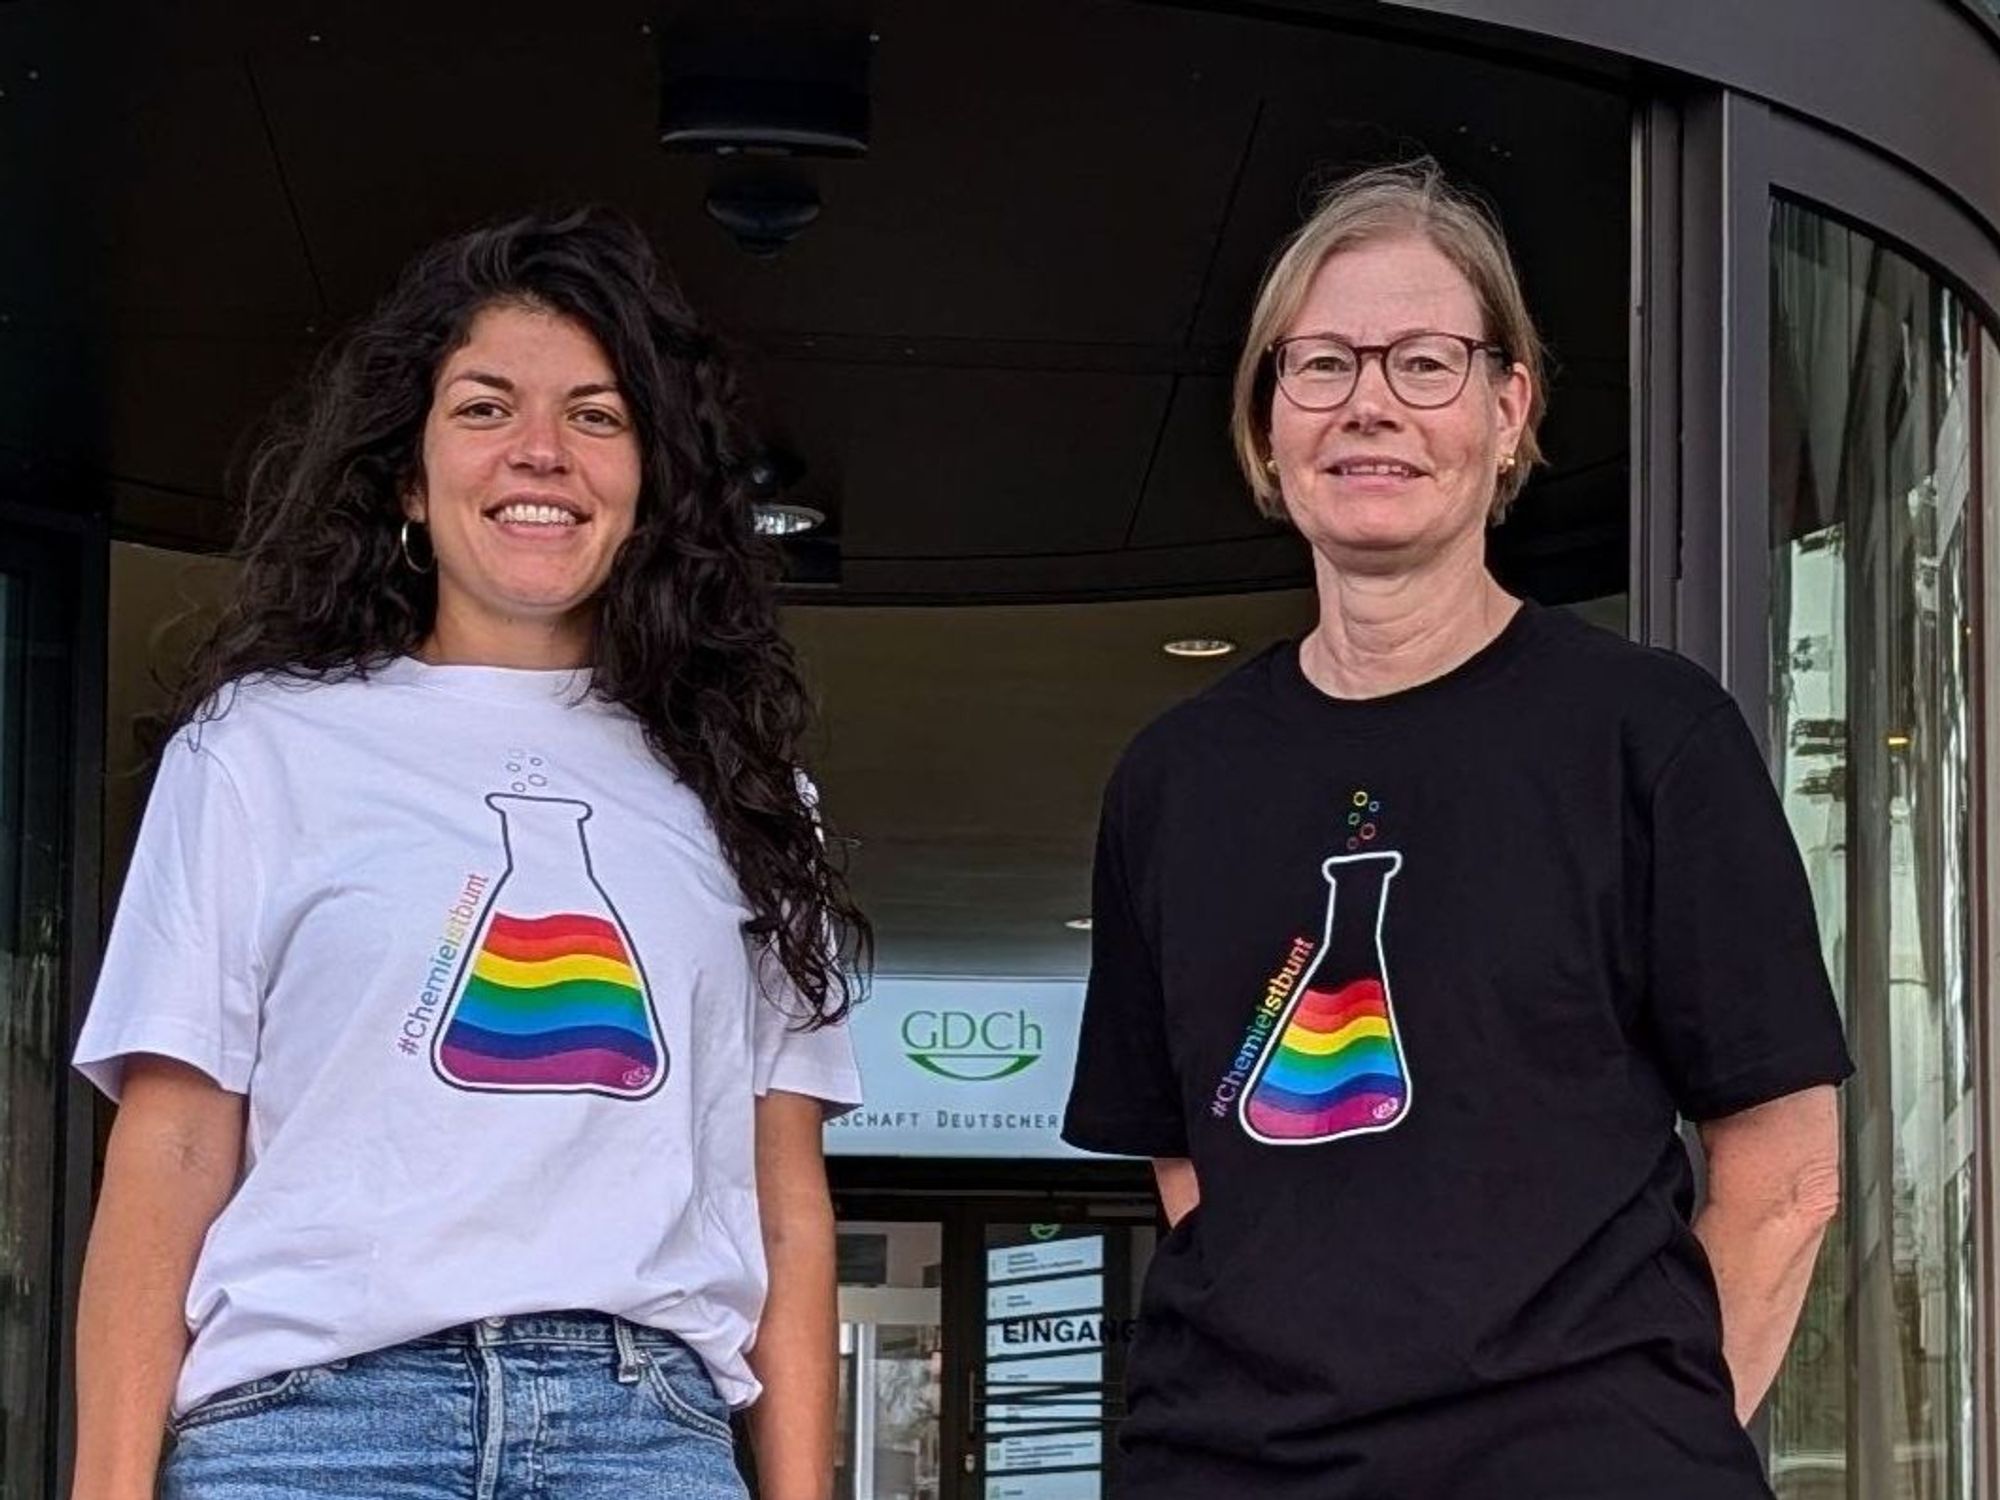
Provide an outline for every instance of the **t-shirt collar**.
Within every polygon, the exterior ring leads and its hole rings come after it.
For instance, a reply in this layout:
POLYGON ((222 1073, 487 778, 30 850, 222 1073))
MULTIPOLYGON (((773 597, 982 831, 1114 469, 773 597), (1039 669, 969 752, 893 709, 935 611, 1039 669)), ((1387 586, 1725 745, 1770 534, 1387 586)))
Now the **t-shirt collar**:
POLYGON ((396 657, 368 674, 378 682, 412 687, 491 702, 521 704, 580 703, 589 697, 594 676, 590 668, 529 669, 479 665, 434 665, 410 656, 396 657))
POLYGON ((1447 702, 1472 685, 1496 674, 1519 656, 1546 627, 1547 611, 1524 598, 1519 608, 1491 641, 1445 673, 1390 693, 1364 698, 1340 698, 1324 692, 1305 675, 1300 655, 1301 639, 1285 641, 1273 652, 1271 664, 1275 686, 1282 697, 1305 712, 1345 717, 1350 723, 1385 722, 1409 710, 1437 702, 1447 702))

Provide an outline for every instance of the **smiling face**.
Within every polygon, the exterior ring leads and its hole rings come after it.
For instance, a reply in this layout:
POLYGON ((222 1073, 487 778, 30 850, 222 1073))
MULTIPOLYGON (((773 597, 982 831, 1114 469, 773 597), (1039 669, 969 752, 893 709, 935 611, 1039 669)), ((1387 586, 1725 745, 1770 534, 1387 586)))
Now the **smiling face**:
POLYGON ((498 304, 475 316, 466 343, 448 356, 438 373, 422 439, 423 482, 406 500, 407 513, 426 524, 437 561, 438 603, 435 627, 424 654, 435 660, 491 665, 572 666, 588 662, 598 594, 634 525, 642 479, 640 444, 608 358, 594 337, 574 320, 544 310, 498 304))
MULTIPOLYGON (((1273 389, 1269 446, 1287 512, 1318 553, 1340 567, 1369 572, 1399 572, 1455 548, 1478 546, 1492 505, 1500 462, 1519 442, 1531 395, 1526 371, 1480 354, 1458 399, 1443 407, 1422 410, 1406 405, 1389 389, 1378 358, 1366 358, 1352 396, 1332 411, 1304 411, 1273 389)), ((1329 256, 1313 276, 1302 304, 1282 335, 1332 334, 1354 345, 1385 345, 1419 330, 1490 338, 1474 288, 1454 264, 1426 238, 1412 234, 1373 240, 1329 256)))

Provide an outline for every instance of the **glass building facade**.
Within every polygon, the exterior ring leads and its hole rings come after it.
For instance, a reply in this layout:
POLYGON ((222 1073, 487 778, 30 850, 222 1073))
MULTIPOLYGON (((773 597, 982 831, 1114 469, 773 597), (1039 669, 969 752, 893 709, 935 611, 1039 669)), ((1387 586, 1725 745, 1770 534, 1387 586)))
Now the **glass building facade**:
POLYGON ((1782 1496, 1855 1495, 1970 1500, 1978 1486, 1981 1199, 1994 1145, 1981 1129, 1978 679, 1982 510, 1993 502, 1979 464, 2000 440, 2000 407, 1992 399, 1993 338, 1959 294, 1876 238, 1794 202, 1775 203, 1771 226, 1772 753, 1775 773, 1814 886, 1827 961, 1841 996, 1859 1072, 1845 1091, 1846 1199, 1819 1266, 1798 1343, 1772 1406, 1772 1452, 1782 1496))

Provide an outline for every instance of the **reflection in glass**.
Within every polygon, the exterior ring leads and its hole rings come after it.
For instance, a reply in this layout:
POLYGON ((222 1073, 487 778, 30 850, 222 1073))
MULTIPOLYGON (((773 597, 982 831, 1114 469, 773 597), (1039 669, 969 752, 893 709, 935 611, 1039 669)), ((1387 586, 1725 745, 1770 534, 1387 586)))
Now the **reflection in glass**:
POLYGON ((1979 333, 1965 305, 1914 265, 1865 236, 1802 208, 1779 202, 1773 214, 1771 325, 1773 756, 1784 802, 1813 883, 1826 957, 1842 1001, 1859 1073, 1844 1092, 1847 1168, 1843 1211, 1827 1239, 1796 1342, 1771 1402, 1773 1481, 1782 1500, 1972 1500, 1973 1474, 1975 1092, 1972 1018, 1971 519, 1979 504, 1970 437, 1980 414, 1971 359, 1979 333))
POLYGON ((942 1375, 941 1300, 942 1228, 938 1223, 842 1222, 837 1236, 840 1360, 836 1500, 939 1500, 942 1375))

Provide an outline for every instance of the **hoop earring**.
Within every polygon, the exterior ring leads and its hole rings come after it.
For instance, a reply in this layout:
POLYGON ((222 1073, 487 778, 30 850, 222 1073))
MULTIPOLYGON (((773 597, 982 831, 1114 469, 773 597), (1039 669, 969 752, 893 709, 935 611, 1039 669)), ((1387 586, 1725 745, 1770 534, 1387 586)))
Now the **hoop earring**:
POLYGON ((407 517, 402 523, 399 533, 399 548, 404 563, 413 573, 422 574, 429 573, 435 566, 435 550, 429 564, 421 565, 416 561, 410 546, 411 528, 414 520, 407 517))

